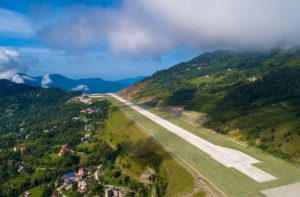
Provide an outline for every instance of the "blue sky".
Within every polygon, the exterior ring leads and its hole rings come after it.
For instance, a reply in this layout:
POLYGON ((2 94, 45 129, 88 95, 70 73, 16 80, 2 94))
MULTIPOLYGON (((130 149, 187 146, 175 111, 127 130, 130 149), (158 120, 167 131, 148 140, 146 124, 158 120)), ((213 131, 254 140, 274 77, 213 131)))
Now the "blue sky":
MULTIPOLYGON (((73 78, 90 77, 99 77, 112 80, 138 76, 146 76, 151 74, 158 70, 169 67, 179 62, 190 59, 198 53, 194 50, 187 49, 187 51, 182 48, 177 48, 171 49, 158 57, 154 58, 141 56, 140 58, 126 54, 115 54, 108 50, 106 43, 98 43, 98 45, 73 51, 68 48, 53 46, 36 35, 27 35, 27 30, 20 29, 20 32, 4 31, 0 32, 0 46, 10 47, 19 51, 22 56, 26 56, 35 60, 28 64, 28 68, 27 74, 35 76, 51 73, 59 73, 73 78)), ((93 8, 98 8, 112 10, 118 10, 121 3, 120 1, 102 0, 89 0, 85 1, 71 0, 59 1, 61 0, 47 0, 43 1, 35 0, 26 0, 22 1, 12 0, 1 0, 0 5, 2 12, 8 11, 15 15, 19 15, 27 20, 31 20, 31 17, 45 17, 44 21, 48 20, 47 16, 39 15, 37 9, 44 10, 49 13, 49 18, 51 14, 56 14, 62 17, 68 17, 67 13, 63 13, 64 9, 72 8, 80 12, 80 9, 93 8)))
POLYGON ((225 0, 221 1, 215 0, 150 0, 42 0, 0 0, 0 78, 8 78, 19 72, 25 72, 30 75, 42 75, 54 73, 59 73, 73 78, 90 77, 100 77, 113 80, 130 77, 150 75, 156 71, 190 59, 205 51, 210 51, 216 49, 233 49, 266 50, 279 47, 291 47, 298 46, 300 42, 300 28, 297 22, 300 20, 299 1, 295 0, 278 1, 274 0, 225 0))

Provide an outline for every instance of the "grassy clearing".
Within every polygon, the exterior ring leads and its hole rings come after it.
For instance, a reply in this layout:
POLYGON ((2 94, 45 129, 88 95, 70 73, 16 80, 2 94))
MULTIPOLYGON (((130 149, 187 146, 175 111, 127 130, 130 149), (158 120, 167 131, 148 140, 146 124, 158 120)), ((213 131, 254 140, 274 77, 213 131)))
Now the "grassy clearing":
POLYGON ((231 168, 227 168, 214 160, 208 155, 187 142, 146 118, 144 116, 133 110, 116 100, 109 98, 115 105, 119 106, 122 111, 133 118, 140 123, 153 135, 172 150, 176 154, 187 162, 210 181, 223 191, 223 192, 229 196, 240 197, 244 197, 263 196, 263 194, 259 192, 264 189, 276 187, 300 181, 300 169, 286 162, 269 156, 262 152, 233 142, 229 139, 205 128, 195 127, 184 122, 166 113, 158 111, 152 108, 147 109, 168 120, 213 143, 222 146, 239 150, 261 161, 257 166, 261 169, 279 178, 278 180, 264 183, 258 183, 236 170, 231 168))
POLYGON ((61 156, 58 155, 58 153, 53 153, 48 155, 50 156, 52 162, 56 162, 61 159, 61 156))
POLYGON ((31 196, 34 197, 38 197, 42 196, 42 188, 40 187, 35 187, 35 188, 28 190, 31 192, 31 196))
POLYGON ((179 165, 169 156, 163 162, 163 164, 166 170, 168 175, 169 183, 168 188, 167 186, 166 196, 181 196, 182 193, 192 190, 191 186, 193 185, 194 180, 192 176, 185 177, 187 172, 186 171, 186 170, 179 165), (169 171, 172 170, 171 172, 169 171))
POLYGON ((117 109, 113 109, 111 119, 108 128, 104 134, 104 138, 115 146, 120 145, 122 146, 122 154, 117 159, 117 164, 122 170, 126 174, 139 180, 140 180, 141 174, 149 167, 156 170, 157 175, 163 180, 167 180, 168 185, 166 191, 166 196, 179 196, 184 193, 191 193, 194 185, 194 178, 187 170, 176 162, 169 153, 164 150, 159 144, 132 120, 130 119, 117 109))
POLYGON ((192 196, 195 197, 205 197, 206 195, 207 194, 203 191, 199 191, 199 192, 192 196))
POLYGON ((77 150, 85 150, 92 151, 95 145, 95 143, 83 143, 79 144, 76 146, 77 150))
POLYGON ((288 153, 293 156, 293 158, 295 161, 300 163, 300 145, 299 147, 300 140, 300 136, 297 132, 299 129, 299 117, 295 116, 295 112, 280 106, 268 106, 257 111, 244 116, 239 117, 234 119, 231 123, 233 127, 241 129, 245 136, 249 133, 253 135, 258 134, 267 146, 265 149, 269 151, 274 150, 278 150, 285 153, 288 153), (273 130, 269 128, 273 128, 273 130))
MULTIPOLYGON (((43 192, 41 187, 34 187, 34 188, 27 190, 32 194, 29 196, 34 197, 41 197, 42 196, 42 192, 43 192)), ((25 195, 21 194, 20 197, 25 195)))

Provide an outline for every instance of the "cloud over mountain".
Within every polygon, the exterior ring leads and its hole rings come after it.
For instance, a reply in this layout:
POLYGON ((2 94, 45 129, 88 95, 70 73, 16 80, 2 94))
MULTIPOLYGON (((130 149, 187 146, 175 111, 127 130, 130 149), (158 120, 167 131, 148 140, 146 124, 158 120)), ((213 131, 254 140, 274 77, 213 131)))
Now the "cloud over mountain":
POLYGON ((89 89, 87 85, 82 84, 77 86, 71 89, 74 91, 88 91, 89 89))
POLYGON ((50 83, 51 85, 52 81, 49 75, 47 74, 48 75, 44 75, 41 82, 41 86, 44 88, 48 88, 49 86, 50 83))
POLYGON ((0 79, 6 79, 11 80, 17 83, 23 83, 24 81, 20 75, 17 73, 21 72, 25 72, 29 69, 28 68, 24 62, 24 61, 19 52, 16 50, 4 47, 0 47, 0 79))

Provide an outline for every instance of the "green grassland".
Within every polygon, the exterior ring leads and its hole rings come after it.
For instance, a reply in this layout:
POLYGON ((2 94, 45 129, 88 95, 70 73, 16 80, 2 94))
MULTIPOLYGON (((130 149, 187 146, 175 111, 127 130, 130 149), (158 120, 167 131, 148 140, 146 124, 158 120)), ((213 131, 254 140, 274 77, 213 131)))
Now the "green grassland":
POLYGON ((155 170, 161 186, 167 185, 165 189, 165 196, 180 196, 185 193, 191 193, 193 189, 194 179, 192 175, 183 167, 174 160, 171 154, 166 151, 148 134, 138 125, 119 110, 113 107, 110 121, 103 137, 114 146, 121 146, 122 153, 118 156, 116 164, 122 169, 122 171, 126 174, 140 181, 141 174, 145 172, 148 167, 155 170))
POLYGON ((170 149, 215 185, 226 194, 229 196, 238 197, 243 197, 264 196, 260 191, 266 189, 294 183, 300 181, 300 168, 288 163, 285 161, 272 157, 256 149, 250 148, 234 142, 226 137, 218 134, 211 130, 192 126, 166 113, 158 111, 149 107, 148 110, 193 133, 215 144, 222 146, 239 150, 261 161, 261 163, 256 164, 257 167, 277 177, 277 180, 264 183, 258 183, 236 170, 231 168, 227 168, 214 160, 208 155, 187 142, 158 125, 137 112, 112 98, 108 97, 108 99, 112 101, 112 103, 120 108, 122 112, 126 114, 141 124, 147 131, 170 149))
MULTIPOLYGON (((37 187, 27 190, 32 194, 29 196, 34 197, 38 197, 42 196, 42 191, 43 193, 42 187, 37 187)), ((25 195, 22 194, 18 196, 20 196, 20 197, 25 195)))
MULTIPOLYGON (((294 161, 300 162, 300 148, 299 144, 300 140, 300 135, 293 131, 297 128, 299 124, 299 117, 296 117, 292 111, 280 106, 268 106, 249 114, 235 118, 230 122, 231 127, 239 128, 241 132, 250 131, 251 135, 248 135, 249 136, 247 140, 251 146, 252 145, 257 146, 269 152, 279 147, 282 152, 281 153, 281 157, 290 159, 290 157, 294 158, 294 161), (256 135, 258 135, 258 131, 261 139, 258 143, 255 136, 256 135), (291 152, 291 156, 282 154, 291 152), (254 136, 252 139, 251 136, 254 136)), ((278 151, 273 154, 280 154, 278 151)), ((243 133, 243 136, 246 136, 246 134, 243 133)))

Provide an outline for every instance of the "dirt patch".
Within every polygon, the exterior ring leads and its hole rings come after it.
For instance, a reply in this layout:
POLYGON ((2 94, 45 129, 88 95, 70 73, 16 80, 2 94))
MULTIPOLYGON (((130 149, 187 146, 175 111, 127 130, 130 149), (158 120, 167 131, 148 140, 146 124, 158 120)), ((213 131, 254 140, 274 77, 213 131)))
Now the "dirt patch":
POLYGON ((134 100, 134 96, 149 83, 145 81, 141 81, 143 82, 140 82, 134 85, 121 90, 116 94, 122 97, 127 100, 134 100))
POLYGON ((184 111, 183 107, 163 107, 165 108, 160 108, 158 109, 167 112, 176 117, 181 119, 190 124, 192 124, 198 126, 202 126, 209 121, 206 114, 204 113, 197 112, 185 110, 184 111))
POLYGON ((147 167, 147 169, 142 173, 140 177, 140 181, 148 185, 152 184, 152 180, 155 178, 152 178, 156 175, 155 171, 151 168, 147 167))

